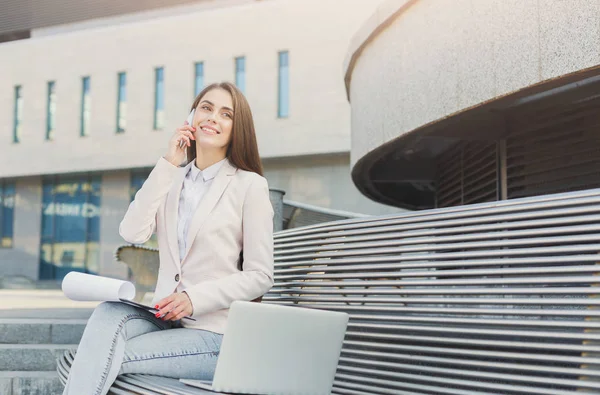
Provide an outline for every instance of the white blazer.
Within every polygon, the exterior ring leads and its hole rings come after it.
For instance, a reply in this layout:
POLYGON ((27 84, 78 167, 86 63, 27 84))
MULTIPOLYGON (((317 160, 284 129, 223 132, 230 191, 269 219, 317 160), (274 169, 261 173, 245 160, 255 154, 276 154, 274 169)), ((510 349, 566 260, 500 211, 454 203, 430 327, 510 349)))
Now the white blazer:
POLYGON ((146 242, 155 230, 158 239, 160 266, 153 304, 172 293, 185 291, 189 296, 193 306, 193 317, 197 321, 181 320, 185 327, 208 330, 218 333, 224 333, 229 307, 234 300, 252 300, 265 294, 273 285, 273 210, 269 197, 268 185, 265 178, 255 173, 238 169, 226 160, 198 205, 190 223, 187 238, 188 251, 180 262, 177 233, 178 207, 184 178, 192 163, 183 168, 174 166, 161 157, 130 205, 120 225, 119 233, 128 243, 139 244, 146 242), (243 248, 243 272, 239 267, 239 259, 243 248))

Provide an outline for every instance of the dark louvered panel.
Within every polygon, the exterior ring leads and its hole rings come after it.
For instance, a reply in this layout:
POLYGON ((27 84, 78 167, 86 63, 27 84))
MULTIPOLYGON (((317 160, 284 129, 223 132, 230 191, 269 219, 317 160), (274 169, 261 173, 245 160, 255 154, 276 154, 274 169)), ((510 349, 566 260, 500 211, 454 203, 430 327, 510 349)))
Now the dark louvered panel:
POLYGON ((497 200, 498 195, 497 186, 497 152, 496 143, 472 141, 473 142, 461 142, 439 157, 437 165, 438 174, 437 183, 437 207, 443 207, 486 202, 497 200))
POLYGON ((549 115, 540 115, 541 119, 536 122, 529 121, 530 128, 521 128, 511 127, 512 130, 519 130, 510 133, 507 139, 507 197, 514 198, 600 187, 600 117, 597 116, 597 108, 586 108, 572 109, 566 113, 562 113, 552 119, 548 119, 549 115))

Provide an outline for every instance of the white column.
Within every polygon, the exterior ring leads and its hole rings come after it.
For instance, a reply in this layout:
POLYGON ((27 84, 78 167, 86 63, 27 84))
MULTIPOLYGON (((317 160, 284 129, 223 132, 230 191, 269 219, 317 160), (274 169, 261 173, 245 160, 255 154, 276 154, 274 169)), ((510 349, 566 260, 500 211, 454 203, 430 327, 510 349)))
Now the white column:
POLYGON ((125 264, 115 261, 114 254, 117 247, 126 243, 120 236, 118 232, 119 225, 127 209, 130 202, 129 190, 130 184, 130 176, 129 171, 116 171, 103 174, 102 181, 101 195, 100 248, 100 265, 99 274, 107 276, 125 279, 127 276, 127 268, 125 264))
POLYGON ((41 223, 42 197, 41 177, 28 177, 16 180, 16 189, 14 213, 13 244, 12 248, 0 248, 0 277, 25 276, 36 281, 39 277, 39 258, 41 223))

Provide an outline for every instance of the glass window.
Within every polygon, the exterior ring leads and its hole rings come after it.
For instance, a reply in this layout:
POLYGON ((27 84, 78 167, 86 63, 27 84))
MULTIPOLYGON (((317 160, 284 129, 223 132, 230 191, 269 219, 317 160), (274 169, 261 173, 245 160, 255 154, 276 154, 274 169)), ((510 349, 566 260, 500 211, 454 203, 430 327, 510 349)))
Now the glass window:
POLYGON ((160 67, 155 69, 155 95, 154 118, 154 130, 162 130, 164 127, 165 118, 164 107, 164 67, 160 67))
POLYGON ((126 129, 126 104, 127 100, 126 93, 126 73, 121 71, 118 75, 118 93, 117 116, 117 127, 116 129, 117 133, 123 133, 126 129))
POLYGON ((278 93, 278 117, 280 118, 289 117, 289 56, 288 51, 279 52, 279 70, 278 93))
POLYGON ((21 130, 23 110, 23 103, 22 90, 21 86, 15 86, 14 93, 14 109, 13 132, 13 142, 16 143, 20 142, 21 130))
POLYGON ((245 93, 245 67, 246 69, 245 61, 245 57, 236 57, 235 60, 235 83, 238 88, 244 93, 245 93))
POLYGON ((194 81, 194 96, 196 97, 201 91, 204 87, 204 71, 203 62, 197 62, 196 64, 195 62, 194 73, 195 76, 194 81))
POLYGON ((80 132, 81 136, 85 136, 89 135, 90 129, 91 102, 90 87, 90 77, 88 76, 82 78, 82 89, 81 112, 81 117, 80 132))
POLYGON ((101 200, 101 179, 98 175, 77 176, 67 175, 47 178, 43 181, 42 212, 42 225, 40 249, 40 279, 62 279, 69 271, 79 271, 87 273, 98 273, 99 267, 100 216, 101 200))
POLYGON ((49 81, 47 91, 47 121, 46 140, 52 140, 54 137, 55 126, 56 114, 56 102, 55 81, 49 81))
POLYGON ((14 217, 15 195, 15 182, 4 182, 0 181, 0 247, 5 248, 9 248, 13 246, 13 233, 14 217))

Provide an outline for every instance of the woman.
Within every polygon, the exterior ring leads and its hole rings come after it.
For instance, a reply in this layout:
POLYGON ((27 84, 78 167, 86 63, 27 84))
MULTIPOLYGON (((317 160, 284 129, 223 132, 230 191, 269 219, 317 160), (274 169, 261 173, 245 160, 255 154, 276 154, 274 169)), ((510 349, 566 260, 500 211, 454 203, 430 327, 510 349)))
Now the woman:
POLYGON ((208 85, 196 98, 192 107, 195 111, 193 122, 177 129, 170 141, 166 155, 160 159, 131 204, 120 226, 120 234, 128 242, 137 244, 146 242, 155 230, 158 239, 160 259, 158 279, 153 302, 159 310, 156 314, 123 303, 105 302, 97 307, 89 320, 78 348, 64 394, 105 395, 119 373, 141 373, 179 378, 212 379, 230 304, 236 300, 251 300, 261 297, 273 285, 273 213, 266 181, 263 177, 251 111, 242 93, 230 83, 208 85), (188 163, 185 167, 178 167, 187 157, 188 163), (181 319, 189 315, 197 321, 181 319))

